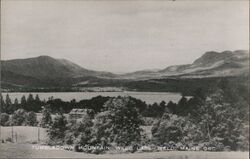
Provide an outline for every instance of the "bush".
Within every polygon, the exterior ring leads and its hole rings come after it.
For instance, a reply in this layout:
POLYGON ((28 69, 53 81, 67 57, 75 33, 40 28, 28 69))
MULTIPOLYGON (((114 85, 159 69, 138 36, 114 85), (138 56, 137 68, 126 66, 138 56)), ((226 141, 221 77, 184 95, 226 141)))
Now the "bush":
POLYGON ((12 125, 16 126, 25 125, 26 115, 26 111, 23 109, 20 109, 16 110, 12 116, 11 123, 12 125))
POLYGON ((38 122, 37 120, 37 116, 36 113, 35 113, 31 111, 32 112, 28 112, 26 115, 26 124, 30 126, 36 126, 38 122))
POLYGON ((1 113, 0 116, 0 120, 1 126, 8 126, 9 124, 9 115, 5 113, 1 113))

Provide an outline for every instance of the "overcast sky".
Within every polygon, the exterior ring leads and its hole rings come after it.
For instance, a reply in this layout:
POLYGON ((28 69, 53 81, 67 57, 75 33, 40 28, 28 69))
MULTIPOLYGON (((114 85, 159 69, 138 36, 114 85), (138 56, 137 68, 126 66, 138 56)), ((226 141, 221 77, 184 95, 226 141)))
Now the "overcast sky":
POLYGON ((10 59, 34 57, 42 55, 48 55, 57 58, 64 58, 76 63, 88 69, 116 72, 129 72, 143 69, 160 68, 164 68, 170 65, 190 63, 207 51, 215 50, 216 51, 248 49, 249 40, 249 2, 244 0, 219 1, 211 0, 203 1, 199 0, 153 1, 89 1, 79 0, 71 1, 53 0, 55 1, 23 0, 1 0, 1 58, 5 60, 10 59))

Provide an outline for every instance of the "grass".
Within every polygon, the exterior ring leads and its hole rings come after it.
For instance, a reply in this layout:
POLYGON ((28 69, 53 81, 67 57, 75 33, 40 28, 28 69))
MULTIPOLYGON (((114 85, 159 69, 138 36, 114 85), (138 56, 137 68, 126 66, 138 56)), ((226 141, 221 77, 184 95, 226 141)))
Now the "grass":
MULTIPOLYGON (((13 126, 13 138, 14 142, 23 143, 28 143, 37 142, 38 140, 38 127, 24 126, 13 126)), ((1 140, 6 140, 8 138, 12 138, 12 128, 11 126, 5 127, 1 126, 1 140)), ((47 137, 46 129, 40 128, 40 136, 39 134, 40 141, 45 141, 47 137)))
POLYGON ((32 145, 30 144, 18 144, 9 143, 5 144, 1 144, 0 147, 0 158, 83 158, 112 159, 116 159, 120 158, 125 159, 249 159, 248 155, 250 154, 247 152, 204 152, 196 151, 198 152, 186 151, 180 151, 158 152, 143 153, 115 154, 108 154, 98 155, 90 154, 60 150, 38 150, 32 149, 32 145))
MULTIPOLYGON (((98 155, 82 153, 63 150, 49 150, 33 149, 32 146, 39 146, 35 145, 29 144, 33 142, 37 142, 38 132, 38 127, 20 126, 14 126, 13 129, 14 135, 16 131, 17 133, 18 143, 0 143, 0 158, 95 158, 116 159, 120 158, 127 159, 249 159, 249 152, 206 152, 196 151, 198 152, 190 151, 175 151, 153 152, 136 153, 116 154, 108 154, 98 155)), ((5 139, 11 137, 12 127, 1 127, 1 139, 5 139)), ((40 127, 40 140, 46 140, 47 136, 46 135, 46 130, 40 127)), ((147 126, 142 128, 149 132, 151 129, 151 127, 147 126)))

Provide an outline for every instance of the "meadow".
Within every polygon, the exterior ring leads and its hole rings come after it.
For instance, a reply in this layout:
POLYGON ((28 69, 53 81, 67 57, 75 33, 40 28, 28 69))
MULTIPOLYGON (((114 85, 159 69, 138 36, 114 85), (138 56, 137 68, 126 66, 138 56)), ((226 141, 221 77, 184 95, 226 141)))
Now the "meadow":
MULTIPOLYGON (((38 138, 38 127, 22 126, 14 126, 13 129, 14 132, 17 132, 18 142, 16 143, 1 143, 0 148, 0 158, 96 158, 115 159, 119 158, 128 159, 249 159, 249 152, 215 152, 193 151, 174 151, 152 152, 147 152, 139 153, 141 152, 134 153, 112 154, 103 154, 99 155, 83 153, 63 150, 52 150, 38 149, 34 149, 34 146, 38 146, 38 144, 30 144, 32 143, 36 143, 38 138)), ((12 127, 1 127, 1 139, 5 139, 9 137, 11 138, 12 131, 12 127)), ((47 137, 45 128, 40 128, 40 140, 45 141, 47 137)), ((149 129, 149 127, 143 127, 143 129, 149 129)))
POLYGON ((33 144, 15 144, 9 143, 7 144, 1 144, 0 149, 0 158, 82 158, 111 159, 120 159, 118 158, 127 159, 249 159, 249 152, 204 152, 196 151, 198 152, 192 151, 175 151, 155 152, 133 153, 132 155, 131 153, 125 154, 108 154, 98 155, 82 153, 62 150, 36 150, 32 149, 33 144))
MULTIPOLYGON (((34 143, 38 142, 38 137, 41 142, 44 142, 47 138, 47 136, 46 129, 37 127, 27 126, 13 126, 13 139, 15 143, 34 143)), ((5 140, 9 138, 10 140, 12 137, 12 128, 11 126, 5 127, 1 126, 1 139, 5 140)))

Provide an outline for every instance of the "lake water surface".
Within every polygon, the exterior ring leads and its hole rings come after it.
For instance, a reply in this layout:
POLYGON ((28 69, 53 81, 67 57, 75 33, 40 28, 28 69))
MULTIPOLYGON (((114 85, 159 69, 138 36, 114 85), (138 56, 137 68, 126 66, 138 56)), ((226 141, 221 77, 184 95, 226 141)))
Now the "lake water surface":
MULTIPOLYGON (((159 103, 160 102, 164 100, 165 102, 169 102, 170 100, 174 102, 179 102, 177 101, 181 98, 181 94, 179 93, 159 92, 132 92, 127 91, 123 92, 46 92, 40 93, 42 92, 32 92, 34 98, 36 94, 38 94, 41 100, 46 100, 50 97, 53 96, 54 99, 59 98, 65 101, 69 101, 73 99, 77 101, 79 101, 85 99, 90 99, 99 95, 104 96, 116 97, 117 96, 131 96, 146 102, 147 104, 151 104, 155 102, 159 103)), ((30 93, 28 92, 10 92, 12 93, 8 93, 13 102, 16 97, 20 103, 21 96, 26 95, 26 99, 30 93)), ((4 99, 7 93, 2 93, 4 99)))

